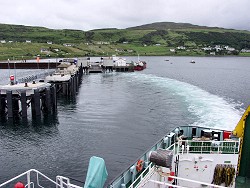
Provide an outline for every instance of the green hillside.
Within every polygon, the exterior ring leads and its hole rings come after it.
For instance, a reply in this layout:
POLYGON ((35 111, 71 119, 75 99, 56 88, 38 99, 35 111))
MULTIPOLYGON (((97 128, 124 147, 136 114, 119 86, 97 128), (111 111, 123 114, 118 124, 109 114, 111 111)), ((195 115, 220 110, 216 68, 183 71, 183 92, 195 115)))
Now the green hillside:
POLYGON ((250 31, 243 31, 213 27, 199 26, 186 23, 160 22, 122 29, 111 28, 86 31, 65 29, 59 30, 50 29, 42 27, 36 27, 17 25, 0 24, 0 59, 3 60, 9 59, 32 58, 37 55, 44 57, 59 57, 82 56, 88 55, 95 56, 107 56, 115 54, 120 55, 135 55, 139 53, 142 55, 206 55, 210 54, 221 55, 246 55, 250 54, 246 52, 242 53, 241 49, 250 49, 250 31), (212 50, 204 50, 205 47, 210 47, 212 50), (46 44, 51 41, 54 44, 46 44), (230 52, 226 49, 230 47, 230 52), (179 48, 180 46, 185 48, 179 48), (220 48, 218 51, 218 45, 220 48))

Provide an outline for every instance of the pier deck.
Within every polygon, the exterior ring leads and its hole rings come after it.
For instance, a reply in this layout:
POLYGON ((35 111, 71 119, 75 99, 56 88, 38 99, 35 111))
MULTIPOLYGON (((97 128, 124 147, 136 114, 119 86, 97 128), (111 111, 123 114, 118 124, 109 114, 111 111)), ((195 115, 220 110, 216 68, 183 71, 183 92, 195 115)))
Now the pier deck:
POLYGON ((42 82, 34 82, 32 83, 21 83, 13 85, 10 84, 1 86, 0 87, 1 94, 6 94, 6 91, 12 91, 12 94, 19 94, 23 91, 26 91, 26 95, 28 96, 32 94, 34 94, 34 90, 42 90, 51 86, 51 84, 42 82))

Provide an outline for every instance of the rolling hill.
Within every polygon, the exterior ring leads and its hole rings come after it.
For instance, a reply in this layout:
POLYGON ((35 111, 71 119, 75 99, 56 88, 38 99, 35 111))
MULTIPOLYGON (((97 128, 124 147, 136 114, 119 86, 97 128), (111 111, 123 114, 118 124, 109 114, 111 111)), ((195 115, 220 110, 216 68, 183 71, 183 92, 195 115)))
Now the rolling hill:
POLYGON ((145 55, 172 55, 169 51, 171 48, 175 48, 179 46, 184 46, 190 50, 188 51, 180 51, 180 53, 175 53, 175 55, 205 55, 205 53, 198 49, 205 47, 218 45, 223 46, 229 46, 239 51, 242 49, 250 49, 250 32, 246 31, 194 25, 187 23, 159 22, 123 29, 109 28, 86 31, 64 29, 60 30, 50 29, 43 27, 37 27, 18 25, 0 24, 0 59, 5 59, 9 56, 23 56, 27 57, 34 56, 41 53, 40 48, 48 48, 49 53, 45 54, 51 56, 55 56, 96 55, 108 55, 112 54, 125 55, 136 55, 137 53, 141 53, 145 55), (26 41, 31 41, 31 44, 24 44, 26 41), (48 41, 52 41, 52 45, 47 44, 48 41), (67 43, 72 44, 68 46, 62 45, 67 43), (191 50, 196 49, 195 52, 191 50))

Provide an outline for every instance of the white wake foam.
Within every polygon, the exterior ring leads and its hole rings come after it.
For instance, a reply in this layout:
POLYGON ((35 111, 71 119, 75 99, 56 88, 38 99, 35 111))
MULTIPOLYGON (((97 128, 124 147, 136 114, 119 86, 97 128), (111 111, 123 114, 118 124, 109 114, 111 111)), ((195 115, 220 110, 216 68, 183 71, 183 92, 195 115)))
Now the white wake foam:
POLYGON ((197 117, 197 119, 191 126, 203 126, 208 127, 221 128, 231 130, 236 126, 241 117, 242 112, 236 108, 241 104, 233 103, 228 101, 222 97, 212 94, 196 86, 187 83, 172 79, 168 78, 160 77, 152 75, 138 74, 130 74, 129 76, 138 81, 144 82, 148 82, 152 83, 157 86, 167 90, 181 99, 185 105, 190 113, 197 117))

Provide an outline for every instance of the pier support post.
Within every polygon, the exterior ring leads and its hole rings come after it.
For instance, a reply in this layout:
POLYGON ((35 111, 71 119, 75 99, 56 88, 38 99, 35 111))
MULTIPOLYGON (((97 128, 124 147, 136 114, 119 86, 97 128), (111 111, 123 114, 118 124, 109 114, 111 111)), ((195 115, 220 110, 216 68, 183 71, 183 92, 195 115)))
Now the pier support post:
POLYGON ((74 78, 76 77, 73 77, 75 76, 71 77, 71 78, 72 83, 71 81, 72 88, 72 96, 76 95, 75 94, 75 79, 74 78))
POLYGON ((56 91, 56 88, 54 84, 51 88, 51 100, 53 111, 54 113, 56 111, 57 107, 56 91))
POLYGON ((12 95, 12 91, 6 91, 7 98, 7 102, 8 114, 8 118, 13 118, 13 104, 12 95))
POLYGON ((73 94, 73 81, 72 76, 69 81, 69 90, 71 97, 73 94))
POLYGON ((1 115, 5 113, 6 107, 6 102, 5 97, 1 94, 1 90, 0 93, 0 113, 1 115))
POLYGON ((39 116, 41 115, 40 102, 40 95, 39 90, 35 89, 34 92, 34 94, 32 94, 31 106, 32 108, 32 115, 35 116, 39 116))
POLYGON ((2 102, 2 98, 1 91, 0 89, 0 115, 2 115, 4 110, 2 102))
POLYGON ((76 80, 76 75, 74 75, 73 80, 73 85, 74 91, 73 89, 74 92, 74 96, 76 93, 76 83, 77 85, 76 80))
POLYGON ((80 76, 78 71, 77 70, 76 77, 76 92, 78 92, 79 86, 79 82, 80 76))
POLYGON ((37 90, 34 90, 35 104, 36 114, 37 116, 41 115, 41 111, 40 104, 41 106, 40 101, 40 95, 39 90, 35 89, 37 90))
POLYGON ((13 95, 13 112, 14 114, 18 114, 19 112, 19 95, 13 95))
POLYGON ((46 88, 45 92, 46 94, 45 102, 46 108, 46 109, 49 113, 51 110, 51 93, 50 88, 46 88))
POLYGON ((67 97, 68 93, 68 86, 67 82, 63 82, 62 85, 63 96, 64 95, 66 95, 67 97))
POLYGON ((22 91, 21 94, 21 101, 22 115, 23 119, 25 117, 27 117, 27 105, 26 101, 27 101, 26 95, 26 91, 22 91))

